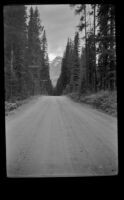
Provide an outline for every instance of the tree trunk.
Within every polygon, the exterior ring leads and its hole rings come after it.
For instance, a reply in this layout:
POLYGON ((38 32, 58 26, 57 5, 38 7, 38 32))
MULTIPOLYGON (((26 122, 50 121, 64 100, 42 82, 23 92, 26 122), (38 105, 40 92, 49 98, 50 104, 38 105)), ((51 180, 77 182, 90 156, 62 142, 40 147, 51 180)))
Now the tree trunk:
POLYGON ((96 15, 95 17, 96 13, 96 6, 94 3, 94 90, 96 91, 97 90, 96 85, 96 45, 95 36, 96 32, 95 34, 96 30, 96 15))
POLYGON ((86 54, 85 52, 86 60, 86 74, 85 78, 86 84, 86 91, 88 87, 88 71, 87 66, 88 68, 87 63, 88 65, 87 58, 87 29, 86 24, 87 26, 86 20, 87 22, 86 13, 86 3, 85 6, 84 12, 85 16, 85 44, 86 54))

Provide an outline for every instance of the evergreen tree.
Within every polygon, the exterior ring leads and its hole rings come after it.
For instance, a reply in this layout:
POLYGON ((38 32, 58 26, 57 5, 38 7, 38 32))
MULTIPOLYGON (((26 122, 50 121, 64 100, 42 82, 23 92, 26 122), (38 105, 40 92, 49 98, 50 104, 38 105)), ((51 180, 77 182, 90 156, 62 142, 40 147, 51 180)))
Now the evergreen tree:
POLYGON ((43 26, 41 24, 39 13, 37 6, 34 11, 32 7, 30 9, 30 18, 28 28, 28 49, 27 53, 28 57, 28 65, 38 66, 37 68, 31 69, 29 70, 32 75, 32 92, 34 94, 38 94, 36 93, 43 94, 48 94, 48 90, 52 91, 51 90, 51 83, 49 75, 49 62, 47 50, 47 44, 46 33, 43 26))
POLYGON ((41 24, 39 13, 37 7, 33 10, 33 8, 31 7, 29 12, 30 12, 29 18, 28 31, 28 40, 27 57, 27 64, 29 68, 30 80, 29 79, 30 87, 30 94, 33 95, 37 94, 41 92, 41 80, 40 73, 42 69, 42 60, 41 39, 41 35, 44 27, 41 24))
POLYGON ((115 35, 115 8, 113 5, 109 4, 100 4, 98 7, 98 22, 99 28, 98 39, 99 45, 98 49, 99 57, 98 61, 99 75, 99 88, 102 89, 115 89, 116 85, 116 72, 115 65, 116 67, 115 58, 115 35))
POLYGON ((36 66, 36 64, 40 65, 41 63, 41 40, 40 35, 41 35, 43 30, 43 26, 41 26, 40 18, 39 17, 39 13, 37 7, 36 7, 34 11, 32 7, 30 9, 29 21, 28 28, 28 54, 27 52, 28 58, 28 65, 35 64, 36 66))
POLYGON ((93 33, 90 33, 93 35, 91 36, 90 37, 92 47, 93 53, 94 55, 92 60, 93 62, 94 67, 93 65, 92 76, 92 81, 93 79, 92 84, 92 90, 97 91, 97 77, 96 62, 96 14, 97 4, 91 4, 92 11, 88 14, 93 15, 93 33), (92 40, 91 39, 92 36, 92 40))
POLYGON ((5 89, 6 99, 11 99, 15 96, 23 96, 24 94, 24 90, 23 90, 25 79, 24 80, 25 68, 25 58, 26 38, 26 10, 25 6, 5 6, 4 11, 4 32, 5 40, 4 38, 5 60, 5 89))
POLYGON ((115 5, 111 4, 109 4, 109 35, 110 41, 109 56, 109 70, 108 75, 109 81, 108 88, 111 90, 116 89, 116 49, 115 51, 116 46, 115 35, 116 35, 115 24, 115 5))
POLYGON ((72 74, 72 81, 71 79, 73 87, 73 91, 79 91, 80 85, 80 71, 79 56, 79 33, 77 32, 75 33, 74 44, 73 55, 73 59, 72 74))
POLYGON ((60 90, 59 91, 59 94, 63 93, 62 92, 66 93, 70 91, 70 83, 71 79, 72 67, 72 41, 69 39, 68 39, 65 51, 63 56, 61 70, 61 74, 57 82, 56 91, 60 90))
POLYGON ((41 53, 42 61, 40 75, 41 83, 42 93, 47 94, 50 88, 51 88, 51 84, 49 72, 49 62, 47 48, 47 41, 46 34, 45 30, 44 30, 42 38, 42 55, 41 53))
POLYGON ((80 22, 79 27, 78 25, 80 31, 85 30, 84 32, 85 44, 85 48, 82 53, 80 64, 81 68, 82 80, 80 80, 81 84, 81 88, 79 89, 82 91, 86 90, 85 91, 89 90, 94 92, 98 89, 105 89, 103 90, 109 89, 111 90, 116 88, 116 55, 115 51, 116 47, 115 36, 115 6, 111 4, 92 4, 88 5, 84 4, 78 5, 74 4, 75 8, 75 14, 79 14, 81 15, 80 22), (89 19, 90 15, 93 15, 92 21, 88 27, 87 18, 89 22, 89 19), (87 7, 89 7, 90 5, 91 12, 87 12, 87 7), (96 61, 96 60, 96 56, 98 60, 98 65, 96 61), (96 29, 96 23, 97 25, 97 32, 96 29), (83 65, 83 60, 85 61, 83 65))
POLYGON ((94 33, 92 32, 90 32, 89 36, 88 34, 87 43, 87 70, 88 74, 87 79, 88 77, 87 82, 87 90, 95 92, 96 90, 96 75, 95 77, 96 73, 96 62, 94 65, 94 33))
POLYGON ((86 66, 85 72, 86 74, 86 80, 85 78, 86 84, 85 82, 86 87, 88 87, 87 84, 88 84, 87 82, 88 78, 87 65, 88 58, 87 57, 87 37, 88 33, 87 28, 88 25, 87 20, 87 4, 81 4, 77 6, 76 4, 73 4, 72 7, 75 7, 75 14, 77 15, 81 15, 79 25, 77 26, 79 30, 79 31, 83 31, 84 29, 84 36, 85 37, 81 38, 85 40, 85 54, 86 60, 85 58, 86 66))
POLYGON ((79 50, 79 34, 77 31, 75 34, 74 42, 73 42, 69 39, 68 39, 65 51, 63 57, 62 61, 61 74, 57 82, 56 91, 59 95, 63 93, 65 94, 71 92, 79 92, 80 88, 80 83, 81 85, 80 79, 81 81, 80 74, 80 67, 79 50))
POLYGON ((41 37, 44 28, 41 24, 39 13, 37 7, 33 10, 31 6, 29 13, 29 21, 27 25, 26 6, 6 6, 4 10, 4 42, 5 70, 5 94, 6 100, 11 100, 14 98, 25 98, 31 95, 41 94, 42 90, 41 83, 41 78, 46 79, 47 83, 45 83, 46 90, 51 90, 51 83, 49 75, 49 64, 47 52, 45 54, 46 49, 42 48, 42 44, 46 46, 46 42, 44 42, 44 35, 43 38, 43 42, 41 37), (42 77, 40 76, 42 71, 42 77))
POLYGON ((81 72, 80 76, 81 80, 79 81, 81 81, 80 88, 80 93, 85 93, 87 89, 86 80, 87 76, 86 78, 86 54, 85 56, 86 52, 86 50, 83 46, 82 48, 80 62, 80 72, 81 72))

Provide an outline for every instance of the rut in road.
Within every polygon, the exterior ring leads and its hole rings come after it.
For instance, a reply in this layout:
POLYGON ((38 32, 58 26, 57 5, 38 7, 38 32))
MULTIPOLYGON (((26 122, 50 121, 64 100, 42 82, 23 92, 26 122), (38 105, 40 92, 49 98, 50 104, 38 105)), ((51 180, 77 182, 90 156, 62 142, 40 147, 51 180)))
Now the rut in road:
POLYGON ((32 176, 30 177, 73 176, 82 176, 113 175, 118 173, 118 159, 117 136, 117 119, 93 109, 87 107, 85 104, 81 105, 72 101, 68 98, 64 96, 57 97, 55 96, 42 96, 35 102, 27 105, 27 108, 22 106, 21 111, 17 111, 14 116, 6 117, 6 138, 7 160, 7 175, 10 177, 25 177, 32 176))

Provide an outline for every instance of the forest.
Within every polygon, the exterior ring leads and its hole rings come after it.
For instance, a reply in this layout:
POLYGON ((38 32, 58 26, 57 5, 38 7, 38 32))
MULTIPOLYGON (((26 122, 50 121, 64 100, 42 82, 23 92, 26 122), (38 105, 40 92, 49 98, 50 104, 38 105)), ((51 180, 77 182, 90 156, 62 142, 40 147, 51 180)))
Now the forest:
POLYGON ((6 6, 4 9, 4 64, 5 86, 5 100, 12 102, 16 100, 25 99, 31 96, 40 95, 68 95, 78 98, 87 94, 99 94, 100 91, 116 91, 117 87, 116 74, 116 35, 115 12, 115 8, 114 4, 71 4, 69 6, 76 15, 80 15, 79 25, 77 26, 77 30, 73 39, 68 37, 66 47, 63 56, 61 66, 61 73, 58 79, 56 87, 53 87, 50 79, 49 70, 50 65, 49 62, 48 47, 45 28, 41 22, 39 12, 37 7, 34 8, 30 7, 29 16, 27 14, 25 5, 17 6, 6 6), (81 40, 85 44, 81 46, 81 40))
POLYGON ((74 39, 68 38, 66 48, 63 56, 62 65, 61 75, 58 81, 56 89, 56 93, 60 95, 60 94, 64 93, 64 94, 72 92, 77 92, 79 95, 83 93, 92 92, 97 92, 101 90, 115 90, 117 85, 116 82, 116 43, 115 39, 116 35, 115 28, 115 6, 111 4, 94 4, 90 5, 90 9, 87 11, 88 4, 83 4, 79 6, 74 5, 70 5, 72 6, 76 15, 80 14, 80 20, 78 30, 75 34, 74 39), (79 53, 80 44, 79 31, 85 34, 82 34, 83 39, 85 42, 85 46, 83 46, 81 52, 81 56, 79 53), (86 20, 91 17, 92 21, 86 20))
POLYGON ((5 101, 13 101, 16 99, 24 99, 34 95, 43 94, 50 94, 51 88, 52 87, 51 82, 49 75, 49 62, 47 50, 47 41, 45 29, 42 25, 40 19, 39 12, 37 7, 34 9, 31 7, 29 11, 29 16, 27 16, 26 7, 27 6, 22 5, 18 6, 5 6, 4 11, 4 64, 5 86, 5 101))
POLYGON ((4 84, 5 98, 4 107, 5 121, 1 136, 2 136, 3 158, 2 174, 5 181, 8 178, 12 179, 41 178, 77 178, 86 178, 109 177, 119 176, 119 171, 118 158, 119 154, 118 149, 117 89, 116 62, 116 33, 115 6, 112 4, 69 4, 65 5, 53 5, 42 7, 42 5, 20 5, 4 6, 4 84), (60 58, 57 53, 57 46, 62 50, 60 58), (70 28, 68 33, 64 34, 66 26, 70 28), (52 42, 48 40, 53 33, 52 42), (45 23, 45 19, 49 20, 49 25, 45 23), (73 17, 66 22, 69 16, 73 17), (55 58, 51 59, 52 52, 55 58), (51 76, 50 70, 55 73, 51 76), (52 43, 55 48, 50 48, 52 43), (78 18, 75 24, 76 14, 78 18), (55 80, 56 85, 52 86, 55 80), (73 20, 74 24, 70 24, 73 20), (73 36, 71 34, 74 29, 73 36), (50 34, 49 29, 51 29, 51 35, 50 34), (61 38, 63 39, 59 44, 61 38), (58 43, 56 47, 55 42, 58 43))
POLYGON ((61 74, 59 78, 55 89, 53 90, 55 95, 66 95, 72 99, 77 102, 89 104, 95 108, 99 109, 113 116, 117 116, 117 89, 116 66, 116 31, 115 8, 115 4, 85 4, 77 5, 74 4, 69 6, 74 11, 75 15, 80 15, 80 19, 79 24, 77 27, 78 30, 75 33, 74 39, 68 38, 62 61, 61 74), (81 45, 81 41, 82 39, 85 45, 81 45), (81 38, 79 37, 81 33, 81 38))

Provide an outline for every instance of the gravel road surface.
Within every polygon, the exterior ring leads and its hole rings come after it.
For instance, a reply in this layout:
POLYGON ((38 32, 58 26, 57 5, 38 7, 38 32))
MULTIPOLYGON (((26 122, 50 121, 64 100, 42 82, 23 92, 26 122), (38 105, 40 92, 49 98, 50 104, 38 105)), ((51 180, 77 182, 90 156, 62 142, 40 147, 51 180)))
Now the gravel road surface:
POLYGON ((21 106, 14 114, 6 117, 6 128, 7 172, 7 177, 42 177, 85 176, 114 175, 118 173, 118 157, 117 124, 117 119, 89 107, 87 105, 74 102, 65 96, 41 96, 34 100, 32 100, 26 104, 21 106))

